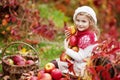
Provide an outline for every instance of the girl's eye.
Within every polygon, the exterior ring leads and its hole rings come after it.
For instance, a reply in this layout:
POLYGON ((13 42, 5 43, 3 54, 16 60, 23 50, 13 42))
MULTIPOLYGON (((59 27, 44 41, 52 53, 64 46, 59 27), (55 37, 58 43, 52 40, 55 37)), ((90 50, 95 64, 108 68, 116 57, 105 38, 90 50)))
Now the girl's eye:
POLYGON ((87 22, 84 20, 82 20, 82 22, 87 22))
POLYGON ((81 20, 77 19, 75 20, 79 22, 81 20))

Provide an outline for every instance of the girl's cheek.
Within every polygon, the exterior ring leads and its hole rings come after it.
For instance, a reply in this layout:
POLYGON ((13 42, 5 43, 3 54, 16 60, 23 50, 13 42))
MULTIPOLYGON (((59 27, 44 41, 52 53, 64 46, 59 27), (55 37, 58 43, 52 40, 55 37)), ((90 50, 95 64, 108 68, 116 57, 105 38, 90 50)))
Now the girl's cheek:
POLYGON ((80 26, 82 24, 80 23, 76 23, 77 26, 80 26))
POLYGON ((79 25, 79 22, 76 21, 75 24, 78 25, 79 25))

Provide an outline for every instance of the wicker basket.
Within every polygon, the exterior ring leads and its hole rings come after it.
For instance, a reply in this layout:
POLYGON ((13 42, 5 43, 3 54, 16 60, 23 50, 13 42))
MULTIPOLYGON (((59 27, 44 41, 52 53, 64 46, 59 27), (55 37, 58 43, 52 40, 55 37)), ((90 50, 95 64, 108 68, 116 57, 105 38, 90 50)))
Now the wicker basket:
POLYGON ((5 75, 9 75, 10 76, 10 80, 17 80, 21 77, 22 73, 25 73, 29 71, 37 71, 39 69, 40 61, 38 56, 38 52, 30 45, 26 43, 22 42, 12 42, 11 44, 7 45, 7 47, 3 50, 2 57, 2 66, 3 74, 5 75), (32 55, 21 56, 23 57, 27 60, 30 59, 34 61, 36 63, 34 63, 30 65, 26 64, 28 65, 20 65, 22 66, 16 65, 11 65, 6 62, 7 59, 11 58, 15 55, 19 55, 20 54, 9 55, 5 55, 6 49, 10 46, 14 45, 15 44, 22 44, 27 46, 33 50, 34 52, 34 56, 32 55))

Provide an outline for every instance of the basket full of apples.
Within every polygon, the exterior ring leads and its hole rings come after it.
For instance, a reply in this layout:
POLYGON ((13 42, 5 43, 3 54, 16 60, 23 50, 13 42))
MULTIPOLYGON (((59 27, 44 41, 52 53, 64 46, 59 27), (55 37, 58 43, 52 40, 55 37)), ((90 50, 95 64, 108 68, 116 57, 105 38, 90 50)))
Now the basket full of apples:
POLYGON ((3 74, 6 75, 10 76, 10 79, 14 79, 15 80, 19 79, 23 72, 24 73, 30 71, 37 71, 39 67, 40 60, 39 59, 37 50, 34 49, 36 48, 34 48, 30 45, 24 42, 13 42, 11 43, 5 47, 5 48, 2 53, 2 66, 3 74), (12 46, 16 44, 21 44, 26 46, 30 48, 30 51, 23 54, 23 52, 21 53, 18 51, 14 51, 16 52, 18 53, 14 53, 10 55, 7 55, 6 50, 7 52, 7 47, 8 49, 11 45, 12 46))

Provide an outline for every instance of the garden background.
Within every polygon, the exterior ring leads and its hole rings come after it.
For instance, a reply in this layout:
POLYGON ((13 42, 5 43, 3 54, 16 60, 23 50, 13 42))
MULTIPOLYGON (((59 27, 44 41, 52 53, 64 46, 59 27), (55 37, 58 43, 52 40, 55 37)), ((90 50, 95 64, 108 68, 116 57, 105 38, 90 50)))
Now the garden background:
MULTIPOLYGON (((43 68, 44 65, 54 59, 60 56, 60 55, 64 50, 64 46, 63 41, 65 38, 64 32, 64 28, 67 26, 73 25, 73 21, 72 18, 74 11, 78 6, 87 5, 92 7, 95 11, 97 15, 98 21, 98 26, 100 29, 101 34, 100 39, 103 40, 110 40, 119 41, 120 35, 120 14, 120 1, 118 0, 0 0, 0 57, 2 54, 2 50, 10 43, 16 41, 23 41, 32 45, 39 53, 41 61, 40 68, 43 68)), ((6 52, 6 54, 11 53, 11 49, 6 52)))

